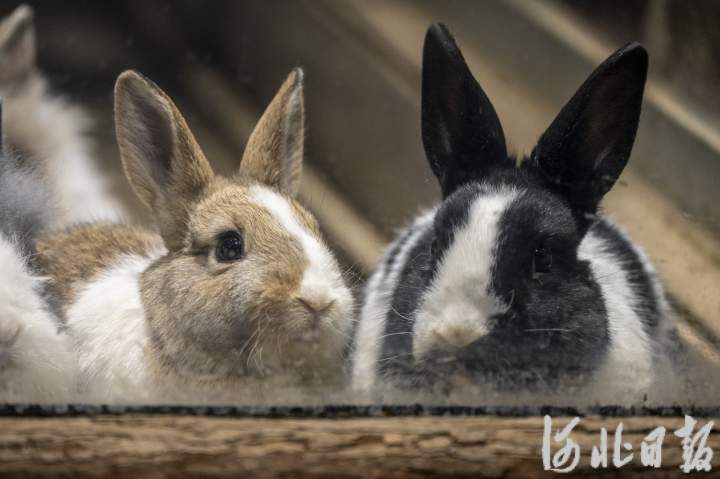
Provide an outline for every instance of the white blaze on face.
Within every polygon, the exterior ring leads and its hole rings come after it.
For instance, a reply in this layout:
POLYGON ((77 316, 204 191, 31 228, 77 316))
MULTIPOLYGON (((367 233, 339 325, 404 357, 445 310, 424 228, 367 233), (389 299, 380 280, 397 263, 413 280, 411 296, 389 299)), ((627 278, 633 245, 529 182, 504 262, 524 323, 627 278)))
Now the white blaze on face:
POLYGON ((253 186, 251 190, 251 196, 256 203, 270 212, 275 220, 301 245, 308 264, 304 272, 298 295, 315 303, 338 302, 343 307, 350 301, 349 292, 344 285, 337 263, 328 249, 303 223, 297 216, 289 202, 281 195, 267 188, 260 186, 253 186))
POLYGON ((468 345, 488 333, 488 320, 492 315, 504 312, 508 308, 489 291, 499 232, 499 222, 503 213, 518 195, 517 190, 509 189, 483 194, 475 199, 468 214, 467 221, 455 234, 451 244, 440 260, 435 278, 418 308, 414 330, 413 352, 416 358, 420 358, 432 350, 455 350, 468 345))

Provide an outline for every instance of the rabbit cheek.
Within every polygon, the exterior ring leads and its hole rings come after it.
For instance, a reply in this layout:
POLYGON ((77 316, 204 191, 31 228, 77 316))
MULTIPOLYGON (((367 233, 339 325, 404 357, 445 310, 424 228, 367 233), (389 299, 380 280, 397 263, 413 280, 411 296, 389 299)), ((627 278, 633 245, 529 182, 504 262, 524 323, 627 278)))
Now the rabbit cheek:
POLYGON ((142 298, 155 354, 161 358, 161 362, 181 371, 220 377, 241 375, 245 373, 240 365, 244 364, 236 352, 250 334, 251 324, 246 326, 235 319, 242 315, 236 309, 236 302, 231 298, 232 289, 228 288, 227 279, 224 275, 211 275, 191 257, 177 257, 160 259, 142 274, 141 280, 142 298))
POLYGON ((541 281, 517 282, 513 287, 513 301, 507 313, 496 321, 489 343, 484 345, 486 350, 483 355, 486 372, 504 387, 516 386, 569 384, 588 379, 593 371, 603 364, 609 342, 605 309, 600 290, 592 280, 587 263, 577 262, 569 268, 544 275, 541 281))
POLYGON ((237 300, 246 307, 246 320, 269 326, 280 331, 292 326, 302 312, 299 308, 295 308, 294 293, 299 289, 307 263, 300 245, 293 237, 269 227, 264 229, 258 228, 249 235, 251 243, 247 259, 236 267, 235 278, 233 282, 234 295, 243 296, 237 300), (274 233, 265 238, 263 231, 274 233))

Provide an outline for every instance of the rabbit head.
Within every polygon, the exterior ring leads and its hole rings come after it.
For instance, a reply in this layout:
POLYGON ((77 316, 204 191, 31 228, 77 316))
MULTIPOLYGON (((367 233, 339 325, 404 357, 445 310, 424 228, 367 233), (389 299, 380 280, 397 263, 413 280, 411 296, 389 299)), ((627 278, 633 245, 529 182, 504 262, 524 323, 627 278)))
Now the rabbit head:
MULTIPOLYGON (((591 74, 541 137, 531 155, 518 167, 514 158, 508 156, 503 131, 492 104, 474 78, 446 27, 435 24, 427 33, 424 50, 422 96, 422 135, 428 161, 440 184, 444 200, 435 216, 432 231, 423 241, 421 265, 408 268, 420 273, 423 293, 417 307, 411 348, 418 365, 447 374, 446 368, 462 367, 472 377, 502 376, 502 380, 525 382, 561 376, 583 376, 600 365, 611 341, 601 289, 586 259, 580 253, 580 246, 595 218, 600 200, 610 190, 628 161, 637 129, 647 68, 647 54, 639 44, 631 44, 614 53, 591 74)), ((400 335, 393 341, 410 341, 400 335)))
POLYGON ((262 116, 249 139, 237 173, 231 178, 216 176, 175 104, 153 83, 131 70, 120 75, 115 90, 116 133, 126 175, 140 200, 151 209, 168 253, 141 274, 142 297, 153 349, 162 364, 182 372, 218 378, 257 376, 293 371, 301 381, 323 377, 324 372, 336 373, 351 317, 352 298, 333 255, 323 242, 315 218, 294 199, 299 187, 304 147, 303 73, 299 68, 291 73, 262 116))

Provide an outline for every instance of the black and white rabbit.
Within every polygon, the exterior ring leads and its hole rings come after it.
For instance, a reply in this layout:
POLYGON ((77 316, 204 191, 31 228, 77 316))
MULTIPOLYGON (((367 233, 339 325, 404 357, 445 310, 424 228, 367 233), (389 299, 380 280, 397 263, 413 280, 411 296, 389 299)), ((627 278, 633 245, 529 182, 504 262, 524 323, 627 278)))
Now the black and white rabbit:
POLYGON ((598 212, 598 204, 619 177, 629 159, 639 120, 649 57, 640 44, 629 44, 609 57, 589 77, 546 130, 529 157, 519 164, 507 153, 503 131, 494 108, 468 68, 447 27, 435 23, 425 38, 422 85, 422 136, 427 158, 442 190, 443 202, 421 216, 391 245, 367 285, 353 353, 353 385, 356 390, 370 390, 384 384, 411 390, 483 385, 495 391, 537 390, 539 386, 575 385, 608 394, 604 400, 618 399, 623 391, 638 399, 656 382, 659 364, 668 363, 668 350, 675 337, 674 323, 661 285, 648 259, 620 228, 598 212))

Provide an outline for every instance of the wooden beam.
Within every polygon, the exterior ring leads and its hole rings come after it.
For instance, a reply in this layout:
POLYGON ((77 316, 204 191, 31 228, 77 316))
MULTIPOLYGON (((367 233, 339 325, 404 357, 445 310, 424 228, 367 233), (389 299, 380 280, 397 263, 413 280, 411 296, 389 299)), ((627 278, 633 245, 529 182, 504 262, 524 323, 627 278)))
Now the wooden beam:
MULTIPOLYGON (((459 417, 413 417, 345 419, 279 419, 126 415, 65 418, 0 418, 0 477, 107 477, 120 478, 219 477, 368 478, 375 477, 416 478, 551 477, 543 468, 541 449, 543 437, 543 418, 459 417)), ((672 432, 684 424, 682 418, 639 417, 617 418, 584 417, 570 436, 581 446, 582 457, 577 470, 599 477, 633 477, 640 472, 663 477, 682 476, 678 466, 682 461, 680 441, 672 432), (640 444, 645 435, 657 426, 667 427, 661 470, 650 470, 640 463, 640 444), (612 447, 615 429, 621 419, 624 426, 623 442, 632 444, 633 462, 618 470, 612 466, 612 447), (609 469, 591 470, 589 456, 593 445, 599 444, 601 426, 609 429, 609 469)), ((711 435, 708 445, 716 450, 720 447, 720 435, 711 435)), ((556 418, 553 423, 553 431, 568 423, 571 418, 556 418)), ((710 419, 699 418, 696 431, 710 419)), ((716 454, 712 465, 718 468, 720 455, 716 454)))

